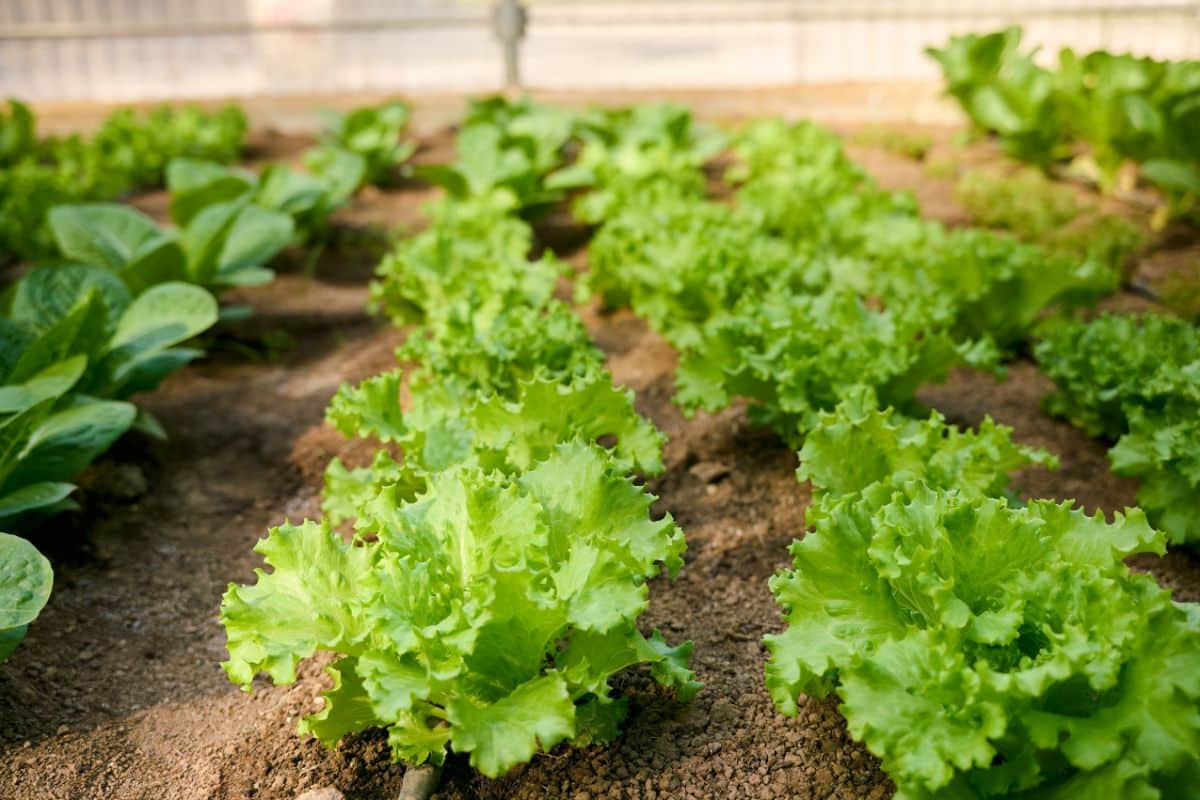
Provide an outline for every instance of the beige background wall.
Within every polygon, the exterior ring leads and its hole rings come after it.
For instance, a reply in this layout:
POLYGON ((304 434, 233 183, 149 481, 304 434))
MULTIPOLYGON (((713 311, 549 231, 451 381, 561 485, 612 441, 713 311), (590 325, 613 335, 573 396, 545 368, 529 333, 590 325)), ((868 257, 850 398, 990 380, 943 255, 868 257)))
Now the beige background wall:
MULTIPOLYGON (((498 87, 501 55, 487 24, 487 3, 459 0, 0 0, 0 96, 17 96, 39 103, 225 97, 488 91, 498 87)), ((1193 0, 995 0, 948 2, 925 0, 814 0, 747 2, 605 2, 601 0, 534 0, 522 64, 525 85, 548 90, 616 90, 756 87, 832 83, 937 83, 937 70, 921 51, 956 31, 987 30, 1015 22, 1026 26, 1028 40, 1052 52, 1062 45, 1136 52, 1163 58, 1200 57, 1200 2, 1193 0)), ((910 110, 913 116, 931 119, 944 111, 933 103, 910 110)))

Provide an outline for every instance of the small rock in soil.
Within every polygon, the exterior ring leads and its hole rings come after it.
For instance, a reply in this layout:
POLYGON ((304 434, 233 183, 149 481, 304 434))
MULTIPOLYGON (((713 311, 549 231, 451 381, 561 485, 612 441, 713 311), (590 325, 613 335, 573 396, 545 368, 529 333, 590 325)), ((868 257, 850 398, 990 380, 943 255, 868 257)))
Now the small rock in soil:
POLYGON ((689 473, 706 483, 713 483, 730 474, 732 468, 727 464, 714 461, 702 461, 689 468, 689 473))
POLYGON ((311 789, 296 797, 296 800, 344 800, 344 795, 334 787, 327 786, 318 788, 311 789))

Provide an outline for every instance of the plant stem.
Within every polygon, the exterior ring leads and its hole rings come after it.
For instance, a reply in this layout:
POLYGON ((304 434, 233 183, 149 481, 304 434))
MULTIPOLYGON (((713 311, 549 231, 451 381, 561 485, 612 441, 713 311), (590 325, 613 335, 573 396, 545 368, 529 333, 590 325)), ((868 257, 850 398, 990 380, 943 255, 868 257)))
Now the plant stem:
POLYGON ((400 792, 395 800, 428 800, 439 786, 442 772, 442 768, 429 762, 421 765, 409 766, 405 771, 400 792))

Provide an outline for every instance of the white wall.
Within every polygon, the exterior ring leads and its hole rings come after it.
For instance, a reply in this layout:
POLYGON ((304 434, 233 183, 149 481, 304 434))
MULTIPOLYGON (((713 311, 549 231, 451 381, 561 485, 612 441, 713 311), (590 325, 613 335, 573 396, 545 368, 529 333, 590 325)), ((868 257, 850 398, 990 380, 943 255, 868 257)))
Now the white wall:
MULTIPOLYGON (((266 95, 492 90, 501 76, 500 53, 487 25, 485 0, 0 0, 0 96, 14 95, 38 102, 85 100, 112 101, 266 95)), ((740 87, 818 83, 936 81, 938 72, 921 50, 957 31, 993 29, 1014 22, 1026 25, 1027 39, 1052 51, 1063 45, 1131 51, 1163 58, 1200 58, 1200 1, 1191 0, 994 0, 952 2, 924 0, 767 0, 763 2, 625 2, 532 0, 530 30, 521 56, 525 84, 546 89, 618 89, 740 87)))

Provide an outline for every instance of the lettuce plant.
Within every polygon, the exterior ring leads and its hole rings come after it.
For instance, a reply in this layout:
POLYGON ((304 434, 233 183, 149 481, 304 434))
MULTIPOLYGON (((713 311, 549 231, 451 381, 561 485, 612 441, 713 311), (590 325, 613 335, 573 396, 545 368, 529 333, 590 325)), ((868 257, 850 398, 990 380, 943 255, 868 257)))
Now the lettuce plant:
POLYGON ((1015 157, 1044 167, 1069 154, 1070 138, 1063 129, 1059 106, 1055 101, 1055 82, 1051 73, 1035 63, 1032 56, 1019 52, 1022 30, 1013 26, 1000 31, 983 35, 969 34, 951 37, 943 48, 929 48, 925 51, 940 65, 947 84, 947 93, 957 100, 972 123, 979 130, 996 132, 1007 151, 1015 157))
POLYGON ((809 121, 790 123, 776 119, 751 122, 737 133, 732 148, 738 161, 725 172, 725 180, 737 187, 737 207, 744 216, 754 220, 761 230, 805 249, 832 247, 840 253, 853 252, 867 237, 863 226, 877 219, 915 218, 919 210, 910 194, 882 190, 864 170, 847 157, 837 135, 809 121))
POLYGON ((62 205, 51 209, 48 220, 61 256, 72 262, 104 267, 118 275, 131 293, 135 295, 156 284, 188 278, 186 257, 174 232, 162 229, 149 217, 126 205, 111 203, 62 205))
POLYGON ((80 389, 93 396, 122 399, 156 387, 169 373, 201 354, 197 350, 175 347, 216 323, 217 303, 207 291, 187 283, 169 282, 152 288, 133 298, 118 278, 101 267, 78 265, 52 265, 33 269, 15 286, 9 301, 2 355, 6 382, 22 381, 62 360, 81 355, 87 359, 87 369, 80 381, 80 389))
POLYGON ((559 188, 548 185, 547 176, 565 163, 567 145, 575 132, 574 116, 566 110, 536 104, 526 100, 511 102, 498 97, 472 103, 456 138, 457 158, 455 163, 415 167, 413 174, 445 189, 452 199, 504 204, 525 218, 534 218, 547 212, 563 195, 559 188))
POLYGON ((394 181, 394 169, 410 158, 416 152, 416 143, 409 141, 402 142, 400 138, 408 124, 411 114, 409 106, 401 101, 389 101, 377 105, 360 107, 347 112, 327 110, 321 113, 325 130, 321 137, 323 145, 306 153, 306 165, 315 172, 321 172, 327 163, 337 157, 333 150, 342 150, 355 155, 363 161, 363 182, 384 186, 394 181))
POLYGON ((1002 145, 1016 157, 1045 169, 1066 158, 1106 190, 1116 189, 1124 163, 1138 163, 1142 176, 1165 192, 1167 215, 1193 214, 1200 194, 1200 141, 1195 135, 1200 115, 1195 96, 1200 86, 1200 60, 1168 62, 1100 51, 1079 55, 1066 47, 1051 70, 1035 64, 1031 53, 1020 52, 1021 29, 1012 27, 992 34, 953 36, 944 48, 926 51, 942 66, 948 93, 957 99, 976 128, 996 133, 1002 145), (1076 142, 1086 143, 1089 152, 1077 156, 1076 142))
POLYGON ((514 476, 463 465, 431 475, 428 490, 412 501, 399 501, 386 489, 372 503, 373 514, 351 544, 317 522, 276 528, 257 546, 273 569, 251 586, 231 586, 221 605, 231 658, 223 665, 232 680, 246 687, 260 670, 279 683, 293 682, 297 663, 323 650, 340 656, 328 669, 335 681, 320 712, 303 719, 300 729, 331 745, 350 732, 386 725, 394 755, 411 763, 442 762, 448 749, 469 754, 472 766, 493 777, 566 740, 578 746, 612 739, 627 707, 611 690, 610 676, 632 664, 649 664, 653 677, 685 698, 699 688, 686 664, 691 644, 669 647, 657 633, 646 640, 635 625, 647 605, 646 580, 662 572, 673 576, 681 564, 684 539, 669 517, 651 522, 648 510, 653 499, 617 471, 603 451, 579 442, 558 447, 547 459, 514 476))
POLYGON ((1103 315, 1092 323, 1066 322, 1048 327, 1035 352, 1041 369, 1058 385, 1058 392, 1046 398, 1047 409, 1089 432, 1116 441, 1109 454, 1115 472, 1143 479, 1137 500, 1176 545, 1200 542, 1200 336, 1195 327, 1181 320, 1155 315, 1121 316, 1103 315))
POLYGON ((9 383, 0 388, 0 433, 4 446, 0 453, 0 520, 7 524, 34 513, 44 515, 72 507, 69 496, 76 487, 69 482, 134 423, 136 409, 129 403, 68 394, 82 378, 87 363, 84 356, 78 355, 56 363, 35 373, 21 383, 9 383))
POLYGON ((947 425, 943 416, 934 410, 926 419, 904 416, 891 407, 881 408, 873 390, 860 388, 850 391, 834 410, 822 412, 800 451, 799 479, 813 482, 815 506, 885 481, 897 487, 916 480, 937 489, 954 489, 973 496, 1015 498, 1008 489, 1011 472, 1034 465, 1057 468, 1057 460, 1047 452, 1012 443, 1011 430, 986 417, 976 431, 947 425))
POLYGON ((192 159, 176 159, 168 166, 167 182, 171 195, 170 214, 185 236, 193 230, 205 235, 212 227, 212 220, 231 219, 235 225, 254 224, 244 236, 249 250, 272 256, 288 243, 306 243, 323 240, 329 235, 331 213, 346 203, 362 183, 364 166, 361 157, 343 149, 321 155, 319 171, 301 172, 282 164, 272 164, 259 175, 239 168, 229 168, 216 163, 192 159))
MULTIPOLYGON (((862 291, 883 297, 886 302, 909 302, 909 297, 922 297, 931 308, 945 308, 953 334, 961 341, 987 337, 1007 352, 1027 339, 1034 324, 1048 308, 1087 305, 1116 290, 1122 275, 1122 264, 1099 258, 1082 259, 1073 255, 1052 255, 1043 249, 994 232, 970 228, 948 229, 939 223, 918 219, 893 218, 877 220, 861 227, 865 237, 857 258, 849 260, 866 276, 850 282, 862 291)), ((853 273, 845 267, 839 277, 853 273)))
POLYGON ((475 396, 495 394, 514 400, 517 386, 522 380, 537 377, 567 383, 603 369, 603 353, 596 347, 579 317, 561 302, 550 300, 543 306, 513 304, 495 315, 489 306, 483 306, 472 313, 454 313, 446 316, 441 325, 415 330, 396 352, 398 360, 418 364, 412 387, 416 394, 437 391, 452 397, 454 402, 465 403, 475 396))
POLYGON ((607 371, 597 370, 566 384, 547 377, 526 378, 517 383, 511 400, 500 394, 480 394, 461 404, 437 387, 414 390, 412 409, 406 413, 401 407, 401 371, 374 376, 356 387, 342 387, 329 409, 329 418, 345 435, 372 436, 380 441, 401 446, 405 456, 399 462, 386 450, 380 450, 371 465, 349 470, 336 458, 326 470, 323 510, 334 523, 350 517, 361 517, 369 501, 385 486, 399 486, 401 496, 412 497, 426 485, 427 476, 457 464, 474 463, 491 470, 514 474, 549 456, 557 445, 576 439, 610 443, 606 450, 614 466, 626 473, 656 474, 662 471, 662 434, 634 411, 632 393, 614 386, 607 371))
POLYGON ((928 309, 919 305, 894 309, 872 309, 853 292, 833 289, 817 295, 747 295, 732 312, 710 324, 699 344, 683 353, 677 372, 677 401, 688 414, 698 409, 714 411, 725 407, 735 396, 749 399, 751 419, 776 430, 786 441, 796 443, 817 424, 820 411, 830 410, 856 386, 873 387, 882 402, 910 410, 918 407, 913 395, 922 383, 941 381, 955 365, 992 366, 996 355, 986 342, 959 344, 945 331, 927 325, 928 309))
POLYGON ((324 707, 300 726, 329 745, 364 727, 387 726, 394 755, 411 763, 442 762, 447 751, 463 752, 484 775, 496 776, 565 740, 581 746, 614 738, 628 706, 608 685, 613 673, 645 663, 654 677, 686 700, 699 688, 687 666, 691 643, 672 648, 656 632, 646 639, 635 624, 646 605, 648 578, 679 569, 685 541, 670 519, 650 521, 651 497, 633 483, 630 471, 661 471, 662 435, 634 411, 632 394, 614 386, 580 319, 552 297, 565 267, 548 255, 531 262, 532 230, 520 220, 556 194, 544 185, 544 175, 560 164, 570 133, 569 116, 543 113, 531 105, 495 101, 477 105, 459 137, 460 161, 424 175, 448 187, 450 197, 429 206, 429 229, 402 244, 380 265, 371 300, 398 324, 418 324, 396 356, 411 365, 338 390, 326 416, 345 435, 373 437, 381 445, 370 465, 349 470, 335 459, 326 473, 325 523, 278 527, 258 547, 274 570, 249 587, 231 587, 221 608, 231 654, 225 670, 244 686, 261 670, 280 683, 294 680, 297 662, 322 650, 338 653, 324 707), (349 544, 328 527, 352 517, 357 535, 349 544))
POLYGON ((9 98, 7 102, 8 106, 8 114, 0 112, 0 168, 5 168, 33 153, 37 145, 35 116, 27 105, 15 99, 9 98))
POLYGON ((425 474, 467 461, 510 473, 523 469, 549 455, 556 445, 578 438, 590 441, 615 439, 609 451, 614 462, 624 470, 653 474, 661 471, 662 434, 635 412, 630 391, 616 387, 578 317, 556 303, 544 313, 518 307, 479 329, 464 320, 435 337, 418 330, 398 352, 399 359, 417 363, 411 370, 397 369, 339 389, 327 410, 327 419, 344 435, 371 437, 403 448, 404 463, 397 462, 387 450, 381 450, 371 465, 350 470, 334 458, 326 472, 325 512, 336 520, 357 515, 362 499, 387 484, 403 484, 411 494, 424 485, 425 474), (402 405, 405 389, 410 403, 402 405))
POLYGON ((811 531, 793 549, 794 569, 773 579, 772 588, 788 615, 788 633, 768 641, 773 654, 767 681, 781 709, 795 713, 794 694, 838 694, 852 734, 879 756, 903 798, 964 797, 1164 797, 1198 778, 1194 754, 1200 743, 1198 660, 1193 644, 1200 625, 1195 606, 1179 606, 1146 575, 1132 575, 1121 559, 1135 552, 1161 552, 1163 543, 1136 510, 1110 524, 1045 500, 1014 509, 1002 501, 914 484, 899 490, 879 485, 810 518, 811 531))
MULTIPOLYGON (((1058 256, 998 234, 979 230, 955 229, 918 217, 915 203, 905 195, 883 191, 845 155, 837 138, 813 124, 769 121, 748 125, 734 142, 739 163, 730 169, 727 177, 738 185, 738 214, 804 256, 806 282, 811 285, 843 285, 890 305, 912 303, 915 297, 936 313, 931 324, 948 314, 953 333, 961 341, 989 338, 1007 350, 1023 340, 1040 314, 1049 306, 1089 302, 1114 290, 1121 278, 1124 256, 1133 243, 1117 230, 1106 242, 1089 241, 1082 259, 1076 250, 1058 256)), ((791 291, 804 289, 793 281, 791 291)))
POLYGON ((332 212, 346 203, 363 182, 365 166, 362 157, 348 150, 315 148, 306 154, 309 172, 295 170, 283 164, 271 164, 258 175, 247 170, 204 160, 182 158, 173 160, 167 169, 167 185, 171 195, 170 213, 175 223, 186 229, 198 214, 212 207, 244 200, 265 210, 291 217, 299 240, 317 239, 326 234, 332 212))
POLYGON ((68 506, 74 477, 132 426, 162 436, 161 426, 148 414, 126 401, 134 394, 155 388, 169 373, 201 354, 195 349, 176 346, 216 323, 216 301, 202 288, 176 282, 161 283, 133 298, 118 276, 100 266, 57 265, 35 268, 13 287, 6 316, 0 319, 0 427, 4 444, 0 451, 0 521, 6 522, 32 512, 49 513, 68 506))
POLYGON ((899 419, 858 400, 846 402, 806 444, 800 471, 813 482, 818 497, 808 513, 809 532, 792 546, 793 567, 774 576, 770 584, 789 621, 786 632, 768 637, 767 685, 780 711, 795 715, 797 695, 838 695, 852 735, 880 757, 901 798, 963 797, 1173 797, 1200 777, 1194 755, 1200 743, 1200 658, 1193 644, 1200 627, 1196 605, 1175 604, 1150 576, 1131 574, 1123 559, 1134 552, 1163 552, 1163 540, 1136 509, 1107 522, 1048 500, 1021 505, 992 496, 1004 490, 1008 470, 1041 456, 1010 444, 1006 430, 988 425, 975 434, 947 430, 936 416, 927 423, 899 419))
POLYGON ((567 266, 548 252, 535 260, 529 260, 533 233, 529 225, 513 215, 511 205, 484 200, 450 201, 430 205, 426 210, 432 215, 427 230, 401 242, 379 263, 371 290, 372 307, 385 313, 398 325, 420 322, 434 330, 449 323, 450 316, 480 318, 482 312, 495 317, 511 306, 540 308, 548 302, 567 266))
POLYGON ((56 165, 43 164, 31 159, 24 159, 8 168, 0 168, 0 254, 7 259, 33 260, 50 257, 55 253, 54 237, 45 222, 49 209, 60 204, 80 201, 84 194, 71 175, 56 165))
POLYGON ((291 240, 295 226, 287 215, 262 208, 241 197, 207 206, 195 213, 179 231, 161 228, 146 215, 121 204, 75 204, 55 207, 48 218, 62 256, 80 263, 104 267, 116 273, 135 294, 165 281, 186 281, 218 292, 239 285, 258 285, 270 281, 275 273, 263 266, 291 240))
POLYGON ((706 324, 735 306, 740 298, 787 286, 791 291, 815 291, 828 276, 822 262, 780 238, 765 236, 756 224, 727 206, 698 198, 676 197, 652 204, 631 206, 612 213, 589 244, 589 269, 577 286, 581 297, 596 292, 608 307, 629 306, 677 347, 684 348, 698 344, 706 324))
POLYGON ((124 175, 128 187, 151 186, 162 182, 165 168, 173 158, 182 157, 202 158, 225 163, 235 161, 240 155, 248 123, 241 109, 235 106, 227 106, 210 113, 195 107, 170 108, 165 106, 149 110, 141 118, 133 109, 118 109, 108 116, 87 144, 98 153, 105 168, 124 175))
POLYGON ((561 189, 590 188, 573 203, 573 213, 587 222, 601 222, 620 209, 634 203, 648 209, 657 198, 702 197, 705 189, 704 165, 724 148, 727 138, 715 127, 696 121, 687 107, 669 103, 662 103, 607 110, 594 109, 582 116, 579 127, 582 143, 576 160, 550 177, 547 185, 561 189))
POLYGON ((469 101, 467 111, 462 120, 462 128, 492 127, 501 131, 512 141, 521 142, 520 146, 527 151, 535 169, 543 175, 560 166, 571 141, 577 133, 578 115, 569 109, 535 102, 526 97, 515 100, 495 96, 487 98, 469 101))

